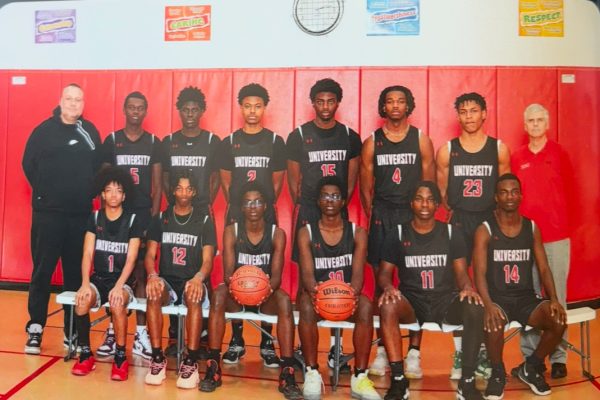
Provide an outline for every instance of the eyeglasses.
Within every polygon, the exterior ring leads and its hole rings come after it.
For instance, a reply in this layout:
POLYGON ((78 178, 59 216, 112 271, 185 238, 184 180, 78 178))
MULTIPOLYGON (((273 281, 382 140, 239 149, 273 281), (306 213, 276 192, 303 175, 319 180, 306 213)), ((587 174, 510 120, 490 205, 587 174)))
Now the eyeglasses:
POLYGON ((265 201, 264 201, 260 199, 256 199, 254 200, 246 200, 242 201, 242 207, 245 208, 256 208, 261 207, 265 205, 265 201))
POLYGON ((334 201, 334 202, 342 200, 342 197, 340 193, 321 193, 319 198, 320 198, 321 201, 334 201))

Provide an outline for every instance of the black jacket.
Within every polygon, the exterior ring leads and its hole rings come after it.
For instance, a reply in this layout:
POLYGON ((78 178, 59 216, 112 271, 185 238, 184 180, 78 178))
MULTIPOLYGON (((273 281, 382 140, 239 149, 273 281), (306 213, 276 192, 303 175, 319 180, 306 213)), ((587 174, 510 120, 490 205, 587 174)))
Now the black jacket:
POLYGON ((74 124, 64 124, 60 117, 60 106, 54 110, 52 117, 43 122, 34 129, 27 142, 22 163, 23 169, 28 180, 32 187, 32 206, 35 211, 49 211, 73 214, 84 214, 90 212, 93 195, 93 179, 100 165, 100 139, 98 131, 92 123, 81 118, 74 124))

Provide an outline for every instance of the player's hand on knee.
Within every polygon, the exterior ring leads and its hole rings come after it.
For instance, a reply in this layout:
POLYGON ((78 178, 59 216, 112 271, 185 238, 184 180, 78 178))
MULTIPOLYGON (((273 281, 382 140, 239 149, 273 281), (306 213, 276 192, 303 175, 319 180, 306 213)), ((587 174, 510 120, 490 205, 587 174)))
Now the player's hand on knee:
POLYGON ((556 322, 564 326, 567 322, 567 317, 566 312, 563 306, 557 301, 551 301, 550 303, 550 307, 551 317, 555 319, 556 322))
POLYGON ((117 285, 111 289, 108 296, 110 305, 111 307, 115 307, 119 306, 124 305, 124 293, 123 288, 124 287, 117 285))
POLYGON ((498 306, 494 305, 490 308, 486 308, 484 316, 484 327, 485 331, 490 332, 496 332, 503 329, 506 322, 504 315, 501 309, 498 306))
POLYGON ((83 306, 88 302, 91 297, 92 291, 91 287, 89 284, 85 284, 80 287, 76 294, 75 301, 75 305, 78 306, 83 306))
POLYGON ((380 297, 378 304, 380 307, 385 304, 400 302, 402 298, 400 291, 396 288, 392 286, 385 288, 381 296, 380 297))
POLYGON ((483 302, 480 296, 477 292, 470 288, 467 288, 462 290, 459 294, 459 299, 461 302, 466 298, 469 304, 482 305, 483 307, 483 302))
POLYGON ((149 300, 156 300, 160 298, 162 291, 164 287, 164 281, 157 276, 152 276, 147 280, 146 287, 146 295, 149 300))
POLYGON ((201 279, 196 275, 195 277, 187 281, 185 287, 185 292, 188 296, 192 303, 198 303, 202 297, 203 293, 203 283, 201 279))

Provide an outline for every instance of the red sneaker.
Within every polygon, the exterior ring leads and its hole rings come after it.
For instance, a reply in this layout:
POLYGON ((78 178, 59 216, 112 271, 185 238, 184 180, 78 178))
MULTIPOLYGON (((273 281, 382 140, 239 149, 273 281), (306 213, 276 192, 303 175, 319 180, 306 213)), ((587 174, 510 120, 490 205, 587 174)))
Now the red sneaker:
POLYGON ((95 358, 92 356, 91 356, 83 361, 79 361, 79 359, 74 365, 71 372, 75 375, 79 376, 83 376, 87 375, 92 371, 95 369, 95 358))
POLYGON ((117 381, 124 381, 128 379, 128 371, 129 365, 127 360, 125 360, 122 364, 120 369, 114 361, 112 365, 111 379, 117 381))

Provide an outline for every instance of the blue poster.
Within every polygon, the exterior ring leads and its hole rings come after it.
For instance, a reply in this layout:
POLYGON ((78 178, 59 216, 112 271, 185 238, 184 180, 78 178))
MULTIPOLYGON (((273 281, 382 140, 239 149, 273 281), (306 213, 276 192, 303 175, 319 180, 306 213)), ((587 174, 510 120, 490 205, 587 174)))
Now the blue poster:
POLYGON ((419 35, 420 31, 420 11, 419 0, 367 0, 368 27, 367 32, 367 36, 394 35, 419 35))

